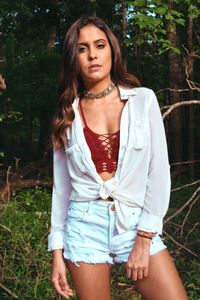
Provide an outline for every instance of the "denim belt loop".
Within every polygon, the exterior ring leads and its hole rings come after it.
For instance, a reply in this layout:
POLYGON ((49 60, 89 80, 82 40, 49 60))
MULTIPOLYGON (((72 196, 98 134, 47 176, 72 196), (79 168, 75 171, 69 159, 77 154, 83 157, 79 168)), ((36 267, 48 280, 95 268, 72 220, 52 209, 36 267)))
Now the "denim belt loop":
POLYGON ((90 200, 88 204, 88 209, 87 210, 88 214, 93 214, 94 206, 94 200, 90 200))

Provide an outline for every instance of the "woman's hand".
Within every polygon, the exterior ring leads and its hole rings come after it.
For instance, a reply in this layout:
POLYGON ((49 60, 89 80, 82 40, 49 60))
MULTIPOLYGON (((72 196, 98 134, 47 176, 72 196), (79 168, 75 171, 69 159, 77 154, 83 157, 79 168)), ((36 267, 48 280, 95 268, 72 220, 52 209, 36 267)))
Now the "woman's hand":
POLYGON ((129 255, 128 262, 126 263, 126 267, 127 277, 130 278, 135 281, 138 280, 142 279, 148 276, 149 263, 150 255, 150 248, 151 240, 137 235, 136 239, 135 244, 132 250, 129 255))
POLYGON ((67 270, 66 265, 63 258, 62 253, 62 249, 58 249, 60 250, 53 250, 52 261, 51 281, 54 287, 58 293, 59 294, 65 298, 69 299, 70 296, 73 296, 73 292, 68 283, 66 277, 67 270))

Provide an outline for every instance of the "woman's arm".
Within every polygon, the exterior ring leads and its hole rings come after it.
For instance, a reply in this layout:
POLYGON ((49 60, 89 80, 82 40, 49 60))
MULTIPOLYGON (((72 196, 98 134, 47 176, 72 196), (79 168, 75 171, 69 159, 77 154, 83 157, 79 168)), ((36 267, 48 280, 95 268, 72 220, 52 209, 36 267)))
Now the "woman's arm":
POLYGON ((170 167, 168 157, 167 145, 164 126, 158 102, 153 90, 149 111, 150 129, 150 137, 151 149, 149 169, 147 184, 144 205, 143 210, 138 225, 138 234, 136 238, 134 246, 129 256, 126 268, 128 277, 130 277, 134 280, 142 279, 148 276, 149 267, 150 251, 151 239, 154 233, 162 234, 163 218, 166 213, 169 204, 171 183, 170 172, 170 167))
POLYGON ((71 181, 68 170, 67 165, 67 159, 66 154, 63 147, 57 149, 53 149, 53 186, 52 199, 51 222, 51 229, 50 233, 48 237, 48 251, 52 251, 52 261, 51 280, 52 284, 58 293, 60 295, 67 299, 74 294, 68 283, 66 275, 67 270, 66 268, 66 264, 63 258, 63 241, 65 230, 67 218, 66 219, 69 203, 69 199, 71 191, 71 181))
POLYGON ((53 150, 53 185, 52 198, 51 221, 51 229, 50 233, 48 237, 48 252, 57 249, 63 249, 63 240, 66 223, 67 212, 69 204, 69 199, 71 191, 71 181, 68 170, 67 165, 67 159, 66 154, 64 150, 64 146, 53 150))

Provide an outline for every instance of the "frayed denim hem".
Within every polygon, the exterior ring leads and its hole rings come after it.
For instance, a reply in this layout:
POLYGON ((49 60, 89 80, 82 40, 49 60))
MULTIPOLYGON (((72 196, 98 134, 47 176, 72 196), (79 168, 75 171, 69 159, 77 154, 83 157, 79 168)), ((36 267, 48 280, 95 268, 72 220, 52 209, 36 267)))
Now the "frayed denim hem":
POLYGON ((79 255, 79 259, 78 257, 76 260, 75 255, 70 255, 70 253, 66 253, 64 252, 63 254, 64 258, 69 260, 73 262, 77 267, 79 267, 81 266, 77 263, 80 262, 91 264, 105 263, 114 264, 113 259, 111 257, 107 259, 102 257, 96 257, 92 255, 88 255, 83 258, 79 255))

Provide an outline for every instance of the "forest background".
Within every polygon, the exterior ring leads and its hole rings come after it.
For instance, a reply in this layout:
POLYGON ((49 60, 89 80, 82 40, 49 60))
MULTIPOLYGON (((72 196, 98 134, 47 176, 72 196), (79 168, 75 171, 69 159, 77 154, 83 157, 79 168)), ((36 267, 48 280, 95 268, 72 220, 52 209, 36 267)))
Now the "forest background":
MULTIPOLYGON (((102 17, 112 29, 120 43, 123 55, 123 61, 129 72, 135 74, 141 81, 143 85, 154 90, 158 98, 166 131, 171 169, 172 187, 170 208, 165 219, 163 238, 173 257, 184 283, 190 300, 200 300, 200 180, 200 133, 199 129, 200 109, 200 83, 199 61, 200 55, 200 0, 153 1, 149 0, 126 1, 100 0, 49 1, 1 0, 0 5, 0 72, 2 76, 0 86, 0 258, 0 300, 23 299, 35 299, 39 300, 60 299, 50 285, 50 262, 51 254, 47 252, 47 239, 50 218, 52 175, 52 149, 50 143, 50 131, 51 119, 56 106, 59 75, 63 38, 71 23, 83 15, 90 14, 102 17)), ((126 278, 123 267, 113 267, 112 287, 113 299, 142 299, 135 290, 134 284, 126 278)))

